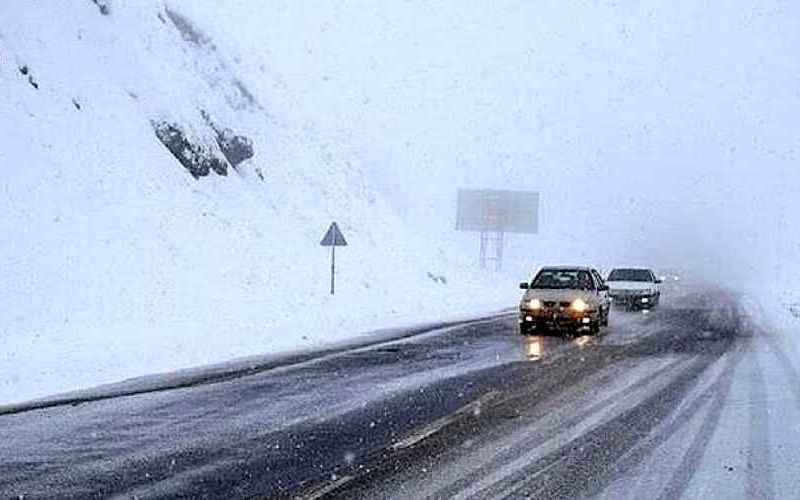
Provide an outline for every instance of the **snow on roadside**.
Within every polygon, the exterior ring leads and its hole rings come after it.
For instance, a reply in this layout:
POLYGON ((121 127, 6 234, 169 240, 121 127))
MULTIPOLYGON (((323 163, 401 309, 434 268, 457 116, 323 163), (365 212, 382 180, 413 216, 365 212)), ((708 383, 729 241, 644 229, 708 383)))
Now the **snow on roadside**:
MULTIPOLYGON (((287 310, 285 319, 277 322, 269 316, 274 310, 266 309, 261 301, 229 307, 222 304, 220 310, 232 312, 160 323, 123 323, 98 326, 89 324, 60 328, 58 336, 35 334, 26 338, 19 338, 11 348, 0 352, 0 404, 11 404, 143 376, 214 364, 267 353, 278 355, 299 350, 321 350, 345 340, 369 336, 379 329, 398 328, 475 316, 507 309, 517 297, 516 289, 505 287, 510 293, 488 297, 463 295, 461 300, 443 300, 437 296, 427 303, 419 300, 413 313, 407 303, 397 303, 397 309, 387 306, 391 313, 383 316, 380 304, 358 304, 358 300, 342 296, 325 298, 308 314, 287 310)), ((409 297, 419 291, 408 290, 409 297)), ((497 282, 497 290, 504 284, 497 282)))
POLYGON ((730 380, 725 380, 731 385, 717 424, 703 453, 702 460, 694 469, 692 478, 683 496, 691 498, 706 496, 741 497, 791 497, 800 485, 795 468, 789 464, 797 463, 800 446, 800 376, 800 342, 795 332, 800 328, 800 318, 796 309, 797 294, 786 290, 752 288, 742 295, 740 302, 744 314, 753 330, 749 343, 745 344, 730 380))
POLYGON ((376 329, 510 307, 518 298, 515 275, 486 276, 462 264, 474 256, 440 238, 430 220, 409 220, 372 183, 368 171, 346 144, 330 143, 290 117, 275 116, 272 103, 281 98, 246 77, 263 63, 257 49, 216 42, 190 22, 180 3, 151 0, 112 3, 110 13, 101 13, 92 2, 38 2, 11 0, 0 4, 0 117, 0 164, 6 166, 0 184, 0 261, 5 286, 0 291, 0 405, 157 372, 163 372, 245 356, 321 346, 376 329), (157 139, 152 122, 179 123, 189 136, 219 154, 209 122, 252 139, 254 156, 223 176, 212 173, 196 180, 157 139), (337 219, 351 245, 337 253, 337 295, 328 295, 329 253, 318 244, 330 221, 337 219))
POLYGON ((754 324, 761 326, 784 355, 786 360, 792 364, 795 370, 800 371, 800 335, 796 334, 800 331, 800 294, 791 290, 785 290, 763 289, 758 292, 744 295, 742 303, 746 314, 750 315, 754 324))

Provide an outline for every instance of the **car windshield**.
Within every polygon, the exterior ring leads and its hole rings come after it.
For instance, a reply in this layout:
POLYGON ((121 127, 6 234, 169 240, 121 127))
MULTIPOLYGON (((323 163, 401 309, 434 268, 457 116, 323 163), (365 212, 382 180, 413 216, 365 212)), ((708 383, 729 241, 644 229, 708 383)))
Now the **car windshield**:
POLYGON ((532 283, 530 288, 539 289, 590 289, 593 287, 591 277, 589 272, 581 270, 541 270, 532 283))
POLYGON ((649 282, 653 281, 651 272, 645 269, 615 269, 610 274, 607 281, 630 281, 649 282))

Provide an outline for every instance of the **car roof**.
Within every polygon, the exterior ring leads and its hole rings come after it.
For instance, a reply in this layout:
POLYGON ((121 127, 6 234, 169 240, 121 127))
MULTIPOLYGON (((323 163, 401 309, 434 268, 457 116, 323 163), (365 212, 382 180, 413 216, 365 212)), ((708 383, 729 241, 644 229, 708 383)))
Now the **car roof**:
POLYGON ((644 271, 651 271, 652 273, 652 269, 643 267, 614 267, 616 268, 612 268, 612 272, 614 271, 621 270, 625 270, 644 271))
POLYGON ((593 268, 585 266, 546 266, 539 269, 542 271, 546 270, 551 271, 592 271, 593 268))

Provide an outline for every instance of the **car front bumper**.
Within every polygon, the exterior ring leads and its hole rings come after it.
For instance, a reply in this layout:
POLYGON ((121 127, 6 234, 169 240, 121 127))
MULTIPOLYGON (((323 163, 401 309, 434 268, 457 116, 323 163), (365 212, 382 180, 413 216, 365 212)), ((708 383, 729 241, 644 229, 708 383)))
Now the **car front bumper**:
POLYGON ((614 305, 618 305, 630 307, 652 307, 657 300, 659 295, 658 293, 644 292, 626 292, 624 293, 611 293, 610 297, 614 305))
POLYGON ((576 330, 586 328, 591 328, 592 324, 599 320, 597 311, 593 310, 588 310, 581 313, 569 310, 551 309, 530 310, 522 309, 519 312, 518 322, 521 328, 534 330, 539 329, 567 329, 576 330))

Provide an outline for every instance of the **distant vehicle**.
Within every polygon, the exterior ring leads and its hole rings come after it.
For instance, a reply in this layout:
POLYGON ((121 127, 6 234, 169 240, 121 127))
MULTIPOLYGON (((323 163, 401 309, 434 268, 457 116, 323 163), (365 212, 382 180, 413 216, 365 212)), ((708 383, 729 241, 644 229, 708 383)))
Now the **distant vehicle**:
POLYGON ((545 267, 540 270, 532 281, 520 283, 520 288, 526 290, 519 305, 519 319, 520 333, 524 335, 548 329, 568 330, 574 332, 586 330, 593 334, 598 333, 601 326, 607 326, 609 312, 611 305, 608 293, 608 287, 599 273, 594 269, 587 267, 545 267))
POLYGON ((677 282, 681 280, 681 273, 675 270, 669 269, 663 269, 659 271, 658 277, 665 283, 672 282, 677 282))
POLYGON ((657 306, 660 300, 661 291, 659 286, 662 280, 655 275, 652 270, 644 268, 617 268, 612 270, 607 279, 610 290, 609 294, 615 306, 619 305, 631 308, 651 308, 657 306))

